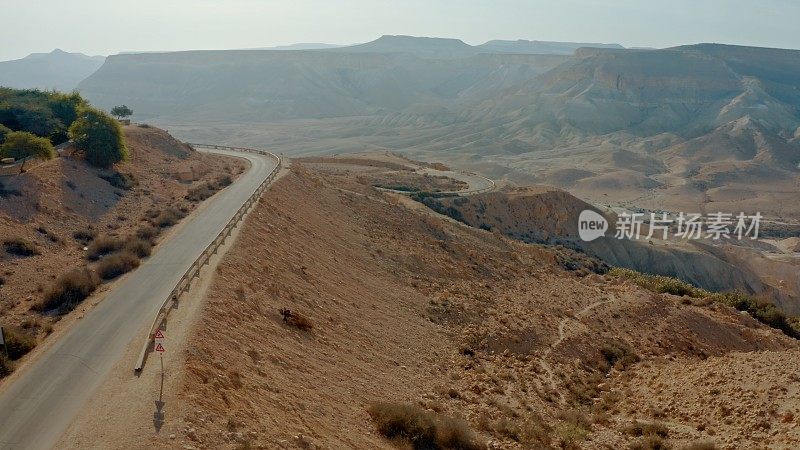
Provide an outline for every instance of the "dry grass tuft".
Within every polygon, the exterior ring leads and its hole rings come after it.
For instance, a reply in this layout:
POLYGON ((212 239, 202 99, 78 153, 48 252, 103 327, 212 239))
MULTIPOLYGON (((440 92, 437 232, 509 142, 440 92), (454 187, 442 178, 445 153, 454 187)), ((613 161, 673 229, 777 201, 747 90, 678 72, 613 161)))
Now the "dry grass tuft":
POLYGON ((124 246, 124 242, 116 238, 104 235, 95 238, 88 247, 87 256, 86 254, 87 259, 94 261, 104 256, 119 250, 124 246))
POLYGON ((138 267, 140 263, 139 257, 127 251, 123 251, 105 257, 99 261, 96 267, 97 274, 104 280, 110 280, 122 275, 138 267))
POLYGON ((57 310, 62 313, 70 311, 78 304, 90 295, 97 288, 99 281, 98 276, 87 267, 83 267, 73 269, 59 278, 46 290, 42 300, 33 306, 34 310, 42 311, 57 310))
POLYGON ((377 426, 380 433, 400 446, 406 446, 416 450, 429 449, 483 450, 486 446, 469 427, 465 421, 428 411, 414 405, 383 402, 370 405, 368 412, 377 426))
POLYGON ((3 240, 3 246, 6 252, 13 255, 27 257, 41 254, 40 252, 35 244, 24 239, 16 237, 11 238, 7 238, 3 240))
POLYGON ((36 342, 34 338, 26 334, 22 331, 14 328, 4 327, 3 330, 7 352, 10 360, 17 360, 32 350, 36 346, 36 342))
POLYGON ((150 256, 152 251, 152 245, 149 240, 142 239, 137 237, 132 237, 127 240, 124 246, 124 251, 128 252, 140 258, 144 258, 150 256))

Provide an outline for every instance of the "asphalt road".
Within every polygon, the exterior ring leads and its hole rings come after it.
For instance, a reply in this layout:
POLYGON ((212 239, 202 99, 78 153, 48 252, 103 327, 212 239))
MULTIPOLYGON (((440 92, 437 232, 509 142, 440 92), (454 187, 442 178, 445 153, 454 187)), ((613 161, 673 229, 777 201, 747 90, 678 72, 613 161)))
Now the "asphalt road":
POLYGON ((134 339, 137 345, 145 338, 143 328, 153 320, 163 301, 184 273, 275 167, 276 162, 266 156, 222 150, 202 150, 219 154, 243 157, 250 161, 252 167, 233 184, 210 199, 208 204, 186 224, 180 232, 162 244, 156 253, 106 295, 105 299, 90 311, 65 335, 28 366, 11 385, 5 386, 0 394, 0 449, 49 449, 57 442, 76 414, 103 380, 134 339))

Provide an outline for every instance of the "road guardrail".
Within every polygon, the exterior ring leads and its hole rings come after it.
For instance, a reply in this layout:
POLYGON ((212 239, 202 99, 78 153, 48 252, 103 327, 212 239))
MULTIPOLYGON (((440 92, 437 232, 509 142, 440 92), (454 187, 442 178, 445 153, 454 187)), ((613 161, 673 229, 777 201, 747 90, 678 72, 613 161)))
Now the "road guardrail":
POLYGON ((152 346, 155 332, 166 317, 173 303, 178 301, 179 297, 190 289, 193 279, 198 278, 202 267, 209 263, 211 258, 218 250, 251 209, 261 195, 275 178, 282 166, 282 159, 273 153, 262 150, 247 148, 208 144, 186 143, 192 147, 209 148, 259 154, 267 156, 277 161, 277 165, 238 210, 212 242, 208 245, 183 275, 169 295, 165 298, 149 330, 147 338, 142 347, 134 369, 135 372, 139 372, 143 369, 148 350, 152 346))

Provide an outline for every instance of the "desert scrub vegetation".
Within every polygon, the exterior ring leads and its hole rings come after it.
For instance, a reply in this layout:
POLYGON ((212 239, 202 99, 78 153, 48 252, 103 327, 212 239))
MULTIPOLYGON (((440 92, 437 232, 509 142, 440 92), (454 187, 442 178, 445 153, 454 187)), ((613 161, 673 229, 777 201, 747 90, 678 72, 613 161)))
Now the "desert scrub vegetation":
POLYGON ((233 181, 230 175, 224 175, 213 181, 208 181, 204 182, 199 185, 189 189, 185 199, 192 202, 197 202, 205 200, 211 197, 218 191, 230 185, 233 181))
POLYGON ((0 378, 7 376, 13 371, 14 367, 13 361, 18 360, 35 348, 36 344, 36 340, 19 329, 11 327, 3 327, 3 331, 7 353, 5 352, 0 352, 0 378))
POLYGON ((91 226, 74 231, 72 235, 74 239, 80 242, 84 243, 88 243, 94 240, 98 236, 98 232, 91 226))
POLYGON ((648 275, 628 269, 615 268, 611 270, 610 275, 627 279, 648 290, 658 293, 665 293, 724 304, 747 313, 760 322, 773 328, 779 329, 787 335, 796 339, 800 339, 800 317, 789 317, 776 306, 768 301, 738 291, 722 293, 711 292, 674 278, 657 275, 648 275))
POLYGON ((8 352, 8 358, 12 361, 19 359, 35 348, 36 342, 34 338, 26 334, 22 331, 12 327, 3 327, 6 348, 8 352))
POLYGON ((65 313, 71 311, 74 307, 85 299, 95 291, 100 281, 96 273, 84 266, 85 267, 75 268, 58 278, 50 287, 46 289, 41 300, 35 304, 32 309, 43 312, 46 311, 55 311, 58 313, 65 313))
POLYGON ((139 258, 144 258, 150 256, 152 251, 152 241, 148 239, 143 239, 136 236, 131 236, 125 243, 123 249, 139 258))
POLYGON ((35 244, 24 239, 16 237, 11 238, 7 238, 3 240, 3 247, 7 253, 18 256, 27 257, 41 254, 40 252, 35 244))
POLYGON ((109 174, 103 174, 99 175, 101 179, 105 180, 111 185, 116 188, 124 190, 131 190, 139 184, 133 174, 123 173, 115 171, 109 174))
POLYGON ((12 362, 7 358, 4 354, 0 353, 0 379, 10 375, 13 370, 12 362))
POLYGON ((167 208, 167 209, 156 212, 156 214, 151 220, 152 225, 159 228, 167 228, 175 225, 186 215, 178 209, 174 208, 167 208))
POLYGON ((97 264, 95 269, 100 278, 104 280, 111 280, 135 269, 140 265, 140 259, 135 255, 127 251, 123 251, 109 255, 101 259, 97 264))
POLYGON ((143 225, 137 229, 135 234, 137 238, 150 242, 152 244, 159 235, 161 230, 151 225, 143 225))
POLYGON ((663 450, 673 448, 666 440, 669 434, 667 427, 659 423, 651 423, 634 420, 630 424, 626 425, 622 431, 627 435, 638 438, 630 444, 630 450, 663 450))
POLYGON ((104 256, 120 250, 125 244, 122 240, 107 235, 103 235, 95 238, 88 247, 86 258, 92 261, 97 260, 104 256))
POLYGON ((610 266, 598 258, 586 254, 580 251, 565 247, 561 245, 557 245, 551 248, 555 251, 556 262, 564 269, 583 276, 593 273, 602 275, 609 272, 610 266))
POLYGON ((486 448, 486 444, 471 430, 465 421, 422 409, 415 405, 386 402, 372 403, 368 408, 368 412, 380 433, 398 446, 420 450, 456 449, 461 450, 482 450, 486 448))
POLYGON ((483 431, 492 435, 509 439, 520 444, 525 448, 550 448, 552 428, 536 413, 532 413, 524 417, 517 415, 505 416, 494 419, 485 413, 479 416, 478 421, 478 428, 483 431))

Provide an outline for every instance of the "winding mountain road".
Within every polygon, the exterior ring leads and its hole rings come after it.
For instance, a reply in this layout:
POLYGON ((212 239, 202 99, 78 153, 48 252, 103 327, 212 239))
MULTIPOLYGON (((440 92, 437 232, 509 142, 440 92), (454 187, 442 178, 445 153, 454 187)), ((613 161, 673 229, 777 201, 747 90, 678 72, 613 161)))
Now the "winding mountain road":
POLYGON ((265 155, 224 150, 197 149, 201 151, 248 159, 252 166, 230 186, 212 197, 176 235, 162 243, 157 252, 107 294, 105 298, 92 309, 63 336, 0 390, 0 449, 40 449, 53 447, 93 391, 101 383, 132 341, 140 342, 147 336, 145 329, 184 273, 220 232, 276 166, 276 161, 265 155))

